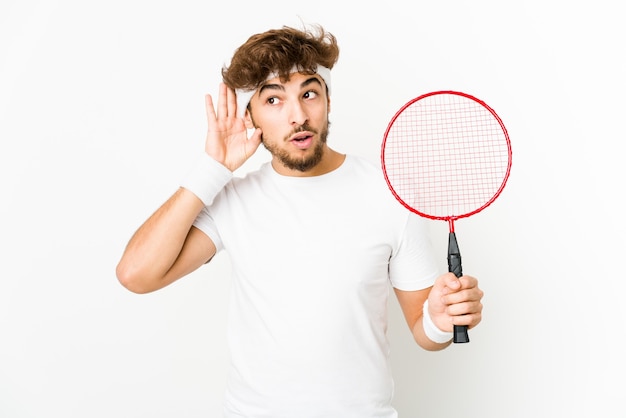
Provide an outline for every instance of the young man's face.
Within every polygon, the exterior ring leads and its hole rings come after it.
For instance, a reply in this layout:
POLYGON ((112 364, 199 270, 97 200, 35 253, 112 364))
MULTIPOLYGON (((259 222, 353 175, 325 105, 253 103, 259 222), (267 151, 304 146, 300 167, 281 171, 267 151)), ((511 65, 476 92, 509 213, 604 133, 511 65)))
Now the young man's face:
POLYGON ((263 144, 272 153, 272 164, 279 173, 289 175, 315 174, 315 169, 324 157, 328 132, 328 121, 329 103, 324 82, 319 75, 305 75, 294 72, 287 83, 282 83, 279 78, 270 79, 252 98, 250 104, 251 124, 262 129, 263 144))

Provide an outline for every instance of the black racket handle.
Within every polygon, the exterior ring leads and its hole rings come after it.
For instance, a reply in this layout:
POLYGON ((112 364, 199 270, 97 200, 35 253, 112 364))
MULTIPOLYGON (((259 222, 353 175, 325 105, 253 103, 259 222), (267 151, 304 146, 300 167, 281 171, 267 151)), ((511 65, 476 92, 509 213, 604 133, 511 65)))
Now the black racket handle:
MULTIPOLYGON (((462 277, 462 271, 461 256, 456 237, 454 232, 449 232, 448 255, 448 262, 449 272, 454 273, 456 277, 462 277)), ((469 343, 468 326, 462 326, 454 325, 453 336, 453 343, 469 343)))

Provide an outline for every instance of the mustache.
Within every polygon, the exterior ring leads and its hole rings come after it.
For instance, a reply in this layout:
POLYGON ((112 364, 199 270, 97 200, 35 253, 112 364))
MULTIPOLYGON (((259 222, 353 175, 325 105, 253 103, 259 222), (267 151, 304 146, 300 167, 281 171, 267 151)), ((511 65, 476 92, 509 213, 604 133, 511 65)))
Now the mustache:
POLYGON ((317 134, 318 132, 316 129, 312 128, 309 124, 305 122, 304 124, 297 127, 286 137, 288 138, 298 133, 306 131, 312 132, 313 134, 317 134))
MULTIPOLYGON (((319 133, 317 129, 313 128, 306 122, 304 124, 300 125, 292 130, 289 134, 285 135, 284 140, 286 141, 294 135, 298 133, 306 131, 310 132, 314 134, 318 134, 319 133)), ((263 134, 261 136, 261 141, 265 143, 265 138, 263 134)))

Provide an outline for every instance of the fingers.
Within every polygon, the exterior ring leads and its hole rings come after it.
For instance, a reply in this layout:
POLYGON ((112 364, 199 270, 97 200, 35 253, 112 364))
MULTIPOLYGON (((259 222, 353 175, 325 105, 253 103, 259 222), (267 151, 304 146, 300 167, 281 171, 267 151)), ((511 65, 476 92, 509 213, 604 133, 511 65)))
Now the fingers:
MULTIPOLYGON (((231 88, 227 87, 224 83, 220 83, 219 88, 218 98, 217 113, 215 113, 212 102, 210 109, 212 114, 218 119, 226 119, 230 117, 237 117, 237 103, 236 92, 231 88)), ((207 107, 207 112, 209 111, 209 107, 207 107)))
POLYGON ((459 290, 462 286, 460 278, 458 278, 452 273, 448 273, 442 276, 442 284, 443 286, 441 290, 443 294, 447 294, 455 292, 459 290))
POLYGON ((219 87, 217 109, 215 109, 212 96, 208 94, 205 97, 205 103, 207 118, 210 127, 217 125, 218 121, 237 116, 236 112, 237 104, 235 91, 232 89, 227 87, 224 83, 220 83, 219 87))
POLYGON ((217 118, 220 119, 228 117, 228 88, 224 83, 220 83, 219 88, 219 96, 217 110, 217 118))
POLYGON ((255 153, 261 143, 261 130, 257 129, 249 139, 246 127, 245 120, 237 114, 237 103, 235 90, 227 87, 224 83, 220 83, 218 97, 217 108, 215 108, 212 96, 207 94, 205 100, 208 129, 205 142, 205 152, 211 157, 232 171, 238 168, 255 153))
POLYGON ((237 117, 237 104, 236 93, 233 89, 229 88, 227 88, 227 99, 226 99, 228 116, 237 117))
MULTIPOLYGON (((217 119, 229 117, 229 107, 231 104, 232 100, 229 96, 235 96, 234 92, 230 93, 229 90, 224 83, 220 83, 219 87, 217 109, 214 106, 213 99, 210 94, 205 94, 205 104, 207 119, 210 126, 216 125, 217 119)), ((236 99, 235 101, 235 107, 236 105, 236 99)))
POLYGON ((258 148, 262 141, 262 131, 260 128, 256 128, 251 136, 248 141, 251 148, 252 153, 250 155, 255 152, 257 148, 258 148))
POLYGON ((482 310, 483 306, 481 301, 483 296, 483 291, 479 288, 477 279, 471 276, 464 276, 457 278, 454 274, 450 273, 441 277, 441 281, 443 286, 441 290, 441 303, 446 307, 442 310, 450 317, 450 321, 455 325, 467 325, 472 327, 478 324, 482 318, 482 310))
POLYGON ((449 288, 447 293, 445 292, 442 293, 442 304, 447 305, 459 304, 465 302, 473 302, 482 300, 483 292, 478 287, 474 286, 474 287, 463 288, 452 292, 449 288))
POLYGON ((216 121, 216 116, 214 107, 211 95, 207 94, 206 96, 205 94, 205 106, 208 126, 210 127, 215 125, 216 121))
POLYGON ((443 295, 447 295, 456 293, 461 292, 468 289, 478 289, 478 283, 477 279, 471 276, 462 276, 458 278, 452 273, 447 273, 441 277, 442 281, 442 287, 441 291, 443 295))
POLYGON ((453 325, 466 325, 470 329, 474 327, 480 323, 482 319, 482 304, 478 303, 478 305, 469 305, 465 306, 461 305, 453 305, 448 308, 447 313, 450 318, 450 323, 453 325), (459 313, 455 312, 458 311, 459 313))

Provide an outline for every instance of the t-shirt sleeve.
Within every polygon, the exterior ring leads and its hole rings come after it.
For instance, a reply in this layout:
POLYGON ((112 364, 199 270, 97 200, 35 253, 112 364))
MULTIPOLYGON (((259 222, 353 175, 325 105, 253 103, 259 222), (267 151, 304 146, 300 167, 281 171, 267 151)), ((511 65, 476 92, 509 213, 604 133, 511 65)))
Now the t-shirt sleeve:
POLYGON ((400 290, 410 291, 423 289, 432 285, 439 274, 439 268, 434 257, 434 254, 428 233, 428 229, 425 220, 417 215, 411 213, 407 218, 407 221, 398 244, 390 259, 389 266, 389 275, 392 286, 400 290))
POLYGON ((219 233, 214 220, 210 213, 209 209, 206 207, 204 207, 195 220, 192 226, 194 226, 206 234, 213 242, 218 252, 223 249, 223 244, 219 233))

